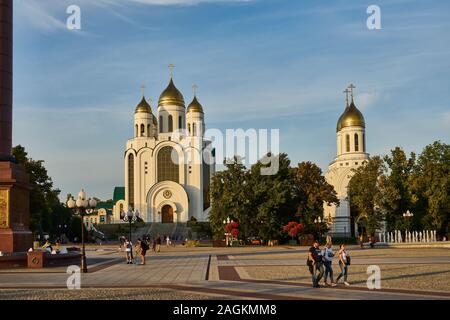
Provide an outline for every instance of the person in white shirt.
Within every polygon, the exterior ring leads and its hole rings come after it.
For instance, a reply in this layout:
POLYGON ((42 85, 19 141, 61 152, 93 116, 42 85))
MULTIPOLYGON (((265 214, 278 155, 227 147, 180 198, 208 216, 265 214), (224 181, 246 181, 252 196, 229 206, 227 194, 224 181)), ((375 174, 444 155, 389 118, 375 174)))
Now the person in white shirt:
POLYGON ((125 246, 126 256, 127 264, 131 264, 133 263, 132 258, 133 260, 132 251, 132 244, 131 240, 126 239, 124 245, 125 246))
POLYGON ((345 244, 341 244, 339 252, 339 266, 341 270, 341 274, 337 277, 336 282, 337 284, 342 277, 344 278, 344 283, 347 287, 351 285, 347 282, 348 271, 349 259, 349 255, 347 251, 345 249, 345 244))
POLYGON ((323 250, 322 255, 324 259, 325 272, 324 279, 324 285, 327 286, 331 285, 332 287, 336 286, 336 284, 333 279, 333 272, 332 265, 334 254, 332 247, 332 243, 328 242, 323 250), (327 281, 329 275, 330 280, 330 284, 329 285, 327 281))

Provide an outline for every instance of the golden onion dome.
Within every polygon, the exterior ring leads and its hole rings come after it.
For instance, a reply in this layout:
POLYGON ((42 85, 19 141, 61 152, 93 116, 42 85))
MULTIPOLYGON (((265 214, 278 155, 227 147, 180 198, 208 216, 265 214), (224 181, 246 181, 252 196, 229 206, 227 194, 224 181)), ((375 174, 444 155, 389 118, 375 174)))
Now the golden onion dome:
POLYGON ((203 112, 203 108, 202 106, 199 102, 196 96, 194 96, 194 98, 192 102, 189 105, 187 109, 187 113, 191 112, 198 113, 205 113, 203 112))
POLYGON ((143 97, 141 101, 137 106, 135 110, 135 113, 148 113, 152 114, 151 106, 150 105, 146 100, 144 96, 143 97))
POLYGON ((176 88, 173 82, 172 78, 171 77, 169 84, 165 90, 164 90, 159 99, 159 106, 170 105, 174 105, 178 106, 185 107, 185 104, 183 96, 180 91, 176 88))
POLYGON ((353 98, 350 105, 350 106, 347 107, 344 112, 339 119, 337 125, 337 132, 344 128, 345 127, 356 126, 365 127, 365 122, 364 118, 362 114, 357 108, 354 103, 353 98))

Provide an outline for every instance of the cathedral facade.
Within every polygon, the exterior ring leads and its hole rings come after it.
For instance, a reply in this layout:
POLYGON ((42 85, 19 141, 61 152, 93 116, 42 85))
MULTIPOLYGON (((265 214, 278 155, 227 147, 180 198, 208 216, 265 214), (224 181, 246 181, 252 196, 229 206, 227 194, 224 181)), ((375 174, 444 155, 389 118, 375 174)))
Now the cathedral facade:
POLYGON ((369 160, 369 155, 366 151, 365 121, 363 116, 354 103, 353 92, 354 85, 350 85, 350 89, 346 89, 347 99, 345 110, 338 120, 336 131, 336 142, 337 148, 335 160, 329 166, 325 176, 327 182, 333 186, 340 202, 339 206, 324 204, 324 218, 331 226, 330 233, 339 237, 348 237, 355 234, 355 224, 351 217, 349 200, 348 195, 348 184, 353 174, 352 170, 359 167, 369 160), (351 93, 351 103, 348 102, 348 94, 351 93))
MULTIPOLYGON (((114 207, 114 216, 127 211, 129 207, 139 211, 139 215, 145 222, 168 223, 186 222, 193 218, 199 221, 208 221, 208 213, 210 208, 209 193, 210 180, 215 170, 215 162, 211 148, 211 142, 204 138, 205 127, 203 107, 199 102, 195 93, 192 101, 186 109, 183 95, 176 87, 171 76, 169 84, 160 96, 156 113, 154 114, 152 108, 143 94, 142 99, 135 109, 133 131, 135 136, 127 141, 124 155, 125 199, 116 203, 114 207), (211 155, 208 159, 204 159, 203 153, 211 155)), ((113 219, 120 220, 120 216, 113 219)))

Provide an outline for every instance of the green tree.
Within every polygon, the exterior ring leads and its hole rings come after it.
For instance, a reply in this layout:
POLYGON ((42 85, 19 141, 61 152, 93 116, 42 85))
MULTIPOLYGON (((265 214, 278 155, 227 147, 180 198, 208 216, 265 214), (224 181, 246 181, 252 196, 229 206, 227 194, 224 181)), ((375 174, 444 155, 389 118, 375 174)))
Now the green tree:
POLYGON ((34 160, 28 157, 28 154, 23 146, 19 145, 13 148, 12 152, 18 163, 23 165, 29 176, 30 182, 32 189, 30 193, 30 229, 34 232, 48 232, 53 235, 58 234, 57 226, 62 223, 67 224, 70 217, 70 213, 60 202, 58 197, 60 193, 59 189, 54 189, 52 180, 44 166, 44 160, 34 160))
MULTIPOLYGON (((317 236, 319 231, 317 227, 314 223, 314 220, 319 217, 323 217, 324 207, 324 203, 330 205, 334 204, 339 206, 339 201, 333 186, 328 183, 323 175, 321 170, 316 164, 309 162, 301 162, 294 171, 293 188, 294 199, 297 210, 297 214, 300 218, 301 222, 305 225, 304 233, 313 233, 317 236)), ((322 232, 326 231, 325 225, 321 225, 320 228, 322 232)))
POLYGON ((252 166, 250 172, 249 187, 252 193, 252 205, 256 215, 252 215, 253 220, 251 224, 253 235, 258 236, 266 241, 279 238, 281 234, 281 227, 294 217, 295 211, 293 208, 293 194, 292 190, 293 180, 293 176, 289 158, 286 154, 282 154, 275 156, 269 154, 261 161, 252 166), (269 163, 268 159, 272 159, 271 163, 278 163, 278 169, 274 174, 268 175, 261 174, 261 169, 267 167, 266 163, 269 163))
POLYGON ((224 162, 225 170, 217 173, 213 176, 211 183, 211 193, 212 207, 209 215, 209 219, 214 237, 217 239, 222 239, 224 234, 224 228, 223 221, 230 217, 238 220, 243 227, 241 230, 245 235, 248 228, 249 214, 251 208, 247 185, 249 178, 249 173, 238 157, 234 157, 232 162, 224 162))
POLYGON ((414 214, 419 216, 424 227, 437 230, 441 234, 448 232, 450 216, 450 145, 437 141, 432 144, 426 146, 418 158, 411 181, 411 191, 416 201, 416 208, 414 214))
POLYGON ((381 223, 384 218, 380 210, 376 209, 377 201, 382 198, 378 182, 385 169, 383 161, 379 156, 374 156, 367 161, 364 165, 353 170, 354 174, 350 180, 348 186, 348 196, 352 209, 352 214, 360 226, 366 229, 367 234, 374 234, 376 230, 380 227, 381 223))
POLYGON ((383 158, 385 165, 384 172, 379 178, 378 184, 380 192, 379 197, 376 199, 376 203, 383 212, 385 216, 386 226, 389 231, 394 230, 404 229, 405 225, 405 220, 402 215, 408 210, 413 209, 414 203, 412 195, 410 191, 410 178, 413 172, 416 157, 413 152, 408 159, 405 153, 400 147, 391 150, 391 156, 388 155, 383 158))

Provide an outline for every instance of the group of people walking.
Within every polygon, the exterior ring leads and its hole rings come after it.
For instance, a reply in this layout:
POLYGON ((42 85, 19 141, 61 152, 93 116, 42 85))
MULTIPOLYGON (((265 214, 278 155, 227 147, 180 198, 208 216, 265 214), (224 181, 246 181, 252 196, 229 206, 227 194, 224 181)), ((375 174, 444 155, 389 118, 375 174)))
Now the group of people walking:
POLYGON ((145 257, 147 252, 150 248, 150 244, 152 244, 152 251, 155 253, 159 253, 161 248, 162 239, 159 234, 151 239, 150 236, 145 236, 141 238, 138 238, 136 242, 134 248, 134 252, 135 254, 134 256, 133 251, 133 244, 131 240, 124 236, 120 237, 120 247, 125 249, 126 256, 126 260, 127 264, 131 264, 136 263, 137 265, 137 261, 134 262, 135 255, 137 257, 139 257, 141 265, 145 265, 145 257))
POLYGON ((327 241, 325 246, 322 250, 318 241, 315 241, 308 252, 307 265, 309 267, 309 271, 312 277, 312 281, 313 287, 317 288, 320 287, 320 280, 324 278, 323 284, 326 286, 330 286, 335 287, 343 277, 344 285, 349 286, 351 285, 347 282, 348 274, 348 268, 350 264, 350 256, 346 249, 346 244, 341 244, 337 253, 339 267, 341 271, 335 282, 333 276, 333 260, 336 254, 333 251, 333 247, 331 241, 327 241), (329 278, 330 282, 327 282, 329 278))

